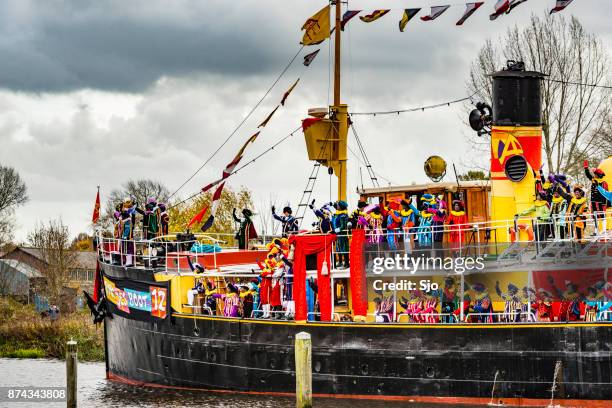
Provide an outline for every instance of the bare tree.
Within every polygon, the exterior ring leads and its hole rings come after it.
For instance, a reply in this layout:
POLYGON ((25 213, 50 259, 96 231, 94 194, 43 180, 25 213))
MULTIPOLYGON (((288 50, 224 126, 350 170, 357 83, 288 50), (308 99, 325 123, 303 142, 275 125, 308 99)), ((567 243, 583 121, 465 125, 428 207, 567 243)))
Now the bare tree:
MULTIPOLYGON (((611 90, 601 87, 611 84, 608 68, 609 59, 605 48, 598 37, 587 32, 575 17, 568 18, 558 15, 541 18, 533 15, 528 26, 511 28, 497 41, 487 40, 472 65, 467 87, 470 93, 474 93, 482 100, 491 101, 491 81, 488 75, 499 70, 508 59, 524 61, 527 69, 541 72, 547 75, 543 82, 542 93, 543 141, 544 161, 551 172, 569 174, 578 178, 582 172, 581 164, 583 159, 591 159, 594 163, 611 153, 609 142, 606 150, 602 150, 600 137, 609 117, 611 106, 611 90)), ((482 148, 482 138, 475 145, 482 148)))
POLYGON ((14 219, 13 217, 15 208, 28 202, 27 188, 17 171, 13 168, 0 165, 0 248, 10 240, 12 236, 12 232, 14 225, 14 219))
POLYGON ((61 299, 63 288, 69 281, 69 271, 76 266, 77 261, 75 252, 70 249, 71 243, 69 231, 67 226, 63 224, 62 219, 48 221, 46 225, 41 223, 37 225, 33 231, 28 236, 29 244, 41 251, 42 258, 45 262, 45 266, 41 272, 44 276, 46 280, 45 294, 54 302, 59 303, 61 299))

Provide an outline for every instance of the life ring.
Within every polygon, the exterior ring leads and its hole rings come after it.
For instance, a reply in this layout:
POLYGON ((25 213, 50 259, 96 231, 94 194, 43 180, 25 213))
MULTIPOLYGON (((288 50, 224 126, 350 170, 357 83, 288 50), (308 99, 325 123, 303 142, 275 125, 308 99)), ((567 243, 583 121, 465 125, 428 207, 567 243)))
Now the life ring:
MULTIPOLYGON (((518 231, 522 230, 526 232, 528 236, 528 241, 533 241, 534 239, 534 234, 533 230, 530 225, 522 224, 517 224, 518 231)), ((516 242, 517 235, 514 227, 510 227, 509 231, 510 233, 511 242, 516 242)))

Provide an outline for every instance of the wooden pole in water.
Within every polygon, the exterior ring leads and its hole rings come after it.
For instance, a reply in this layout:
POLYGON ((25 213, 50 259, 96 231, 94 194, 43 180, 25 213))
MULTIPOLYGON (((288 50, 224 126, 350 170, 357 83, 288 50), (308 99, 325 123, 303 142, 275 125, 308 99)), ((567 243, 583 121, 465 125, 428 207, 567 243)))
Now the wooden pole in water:
POLYGON ((295 372, 296 378, 296 408, 312 408, 312 373, 311 368, 312 364, 311 351, 312 353, 311 337, 309 333, 301 332, 295 336, 295 364, 296 368, 295 372))
POLYGON ((66 343, 66 367, 67 389, 67 408, 77 408, 77 366, 78 362, 77 357, 77 341, 71 340, 66 343))

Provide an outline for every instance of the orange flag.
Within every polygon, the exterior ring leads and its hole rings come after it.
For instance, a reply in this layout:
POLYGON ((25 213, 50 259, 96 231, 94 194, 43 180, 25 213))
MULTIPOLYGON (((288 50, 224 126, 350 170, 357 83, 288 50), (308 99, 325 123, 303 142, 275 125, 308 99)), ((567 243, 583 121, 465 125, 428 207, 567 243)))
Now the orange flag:
POLYGON ((92 223, 95 224, 98 222, 100 215, 100 200, 99 187, 98 190, 95 203, 93 212, 92 217, 92 223))
POLYGON ((205 206, 202 210, 195 215, 190 221, 187 226, 187 228, 189 228, 194 224, 197 222, 201 222, 208 208, 208 206, 205 206))

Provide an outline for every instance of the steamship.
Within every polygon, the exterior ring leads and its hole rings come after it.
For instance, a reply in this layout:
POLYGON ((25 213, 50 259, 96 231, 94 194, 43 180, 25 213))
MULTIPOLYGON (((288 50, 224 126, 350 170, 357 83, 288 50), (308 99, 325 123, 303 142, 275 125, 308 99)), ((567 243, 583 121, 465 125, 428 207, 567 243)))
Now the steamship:
MULTIPOLYGON (((609 289, 607 240, 612 236, 600 230, 591 216, 586 221, 588 231, 597 231, 578 245, 569 240, 534 243, 529 231, 532 220, 513 217, 534 203, 534 184, 542 158, 541 85, 543 74, 515 66, 492 74, 493 94, 490 107, 482 103, 469 119, 475 130, 491 132, 491 180, 360 189, 361 200, 371 203, 412 198, 417 202, 426 193, 443 196, 448 203, 460 196, 465 204, 470 228, 456 253, 482 255, 485 271, 452 273, 463 301, 475 283, 485 286, 494 299, 495 320, 484 320, 462 308, 460 316, 443 316, 439 301, 433 320, 414 322, 400 308, 401 293, 393 293, 394 304, 387 319, 377 319, 374 298, 390 294, 373 293, 372 282, 376 278, 367 267, 366 231, 355 229, 350 239, 350 268, 335 268, 333 234, 300 233, 290 238, 293 252, 295 320, 226 317, 201 313, 204 308, 188 305, 187 294, 199 277, 186 264, 192 242, 211 242, 211 237, 180 234, 152 241, 134 240, 136 263, 126 267, 116 253, 123 243, 101 236, 98 240, 99 264, 103 286, 94 313, 103 320, 107 379, 132 385, 221 392, 291 395, 295 392, 294 338, 301 331, 312 335, 312 376, 314 396, 459 404, 478 404, 592 406, 612 406, 612 315, 601 309, 592 321, 537 320, 530 299, 523 317, 512 322, 502 317, 505 302, 494 293, 500 282, 533 288, 548 293, 570 281, 583 291, 603 280, 609 289), (306 278, 317 277, 320 312, 310 313, 306 304, 306 278), (343 321, 343 314, 363 318, 343 321)), ((340 101, 340 49, 336 49, 334 105, 303 131, 309 158, 326 167, 338 178, 338 200, 346 200, 348 107, 340 101)), ((205 275, 220 282, 252 279, 256 261, 265 258, 265 249, 245 250, 225 248, 220 252, 190 255, 208 270, 205 275)), ((408 278, 441 283, 450 280, 448 270, 417 270, 408 278)), ((389 282, 402 279, 400 271, 379 277, 389 282)), ((612 158, 601 164, 612 176, 612 158)), ((340 46, 341 29, 336 28, 336 47, 340 46)), ((340 2, 336 2, 336 13, 340 13, 340 2)))

